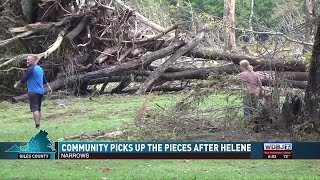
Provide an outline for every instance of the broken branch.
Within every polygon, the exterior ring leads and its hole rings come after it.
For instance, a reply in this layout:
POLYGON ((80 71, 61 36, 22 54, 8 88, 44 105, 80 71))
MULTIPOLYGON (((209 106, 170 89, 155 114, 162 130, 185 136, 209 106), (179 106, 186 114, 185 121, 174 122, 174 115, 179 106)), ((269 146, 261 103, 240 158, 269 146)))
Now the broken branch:
POLYGON ((19 61, 26 58, 26 57, 30 55, 34 55, 38 58, 38 62, 42 57, 46 57, 45 58, 59 48, 63 40, 63 38, 65 34, 65 30, 61 30, 55 42, 44 52, 37 54, 22 54, 12 58, 9 60, 1 64, 0 63, 0 68, 4 67, 5 66, 14 62, 19 61))
POLYGON ((139 89, 136 93, 137 94, 141 94, 145 93, 148 88, 154 83, 169 66, 173 64, 175 60, 176 60, 186 53, 194 48, 201 42, 204 37, 206 30, 206 29, 199 32, 194 39, 193 39, 188 43, 179 49, 158 68, 151 74, 139 89))
MULTIPOLYGON (((165 29, 161 26, 148 19, 139 13, 135 11, 134 11, 134 15, 143 23, 150 27, 151 27, 156 30, 160 32, 164 32, 165 29)), ((116 4, 125 9, 128 9, 129 11, 133 11, 133 9, 130 7, 126 5, 120 0, 115 0, 116 4)))
POLYGON ((25 32, 16 36, 6 40, 0 41, 0 47, 4 46, 17 40, 20 38, 22 38, 30 35, 36 32, 32 30, 29 31, 25 32))

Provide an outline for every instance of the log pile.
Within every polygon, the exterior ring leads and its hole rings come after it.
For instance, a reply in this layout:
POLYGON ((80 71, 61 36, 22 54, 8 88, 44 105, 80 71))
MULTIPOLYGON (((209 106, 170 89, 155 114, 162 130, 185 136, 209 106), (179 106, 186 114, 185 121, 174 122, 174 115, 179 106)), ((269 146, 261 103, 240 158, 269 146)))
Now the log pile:
MULTIPOLYGON (((0 41, 0 47, 8 47, 24 39, 46 35, 42 38, 51 39, 50 45, 41 50, 30 47, 30 51, 0 61, 0 71, 13 71, 22 67, 24 59, 31 54, 38 56, 40 65, 51 65, 45 72, 51 72, 49 80, 53 90, 66 89, 78 89, 77 93, 81 93, 86 90, 88 85, 97 84, 103 84, 101 90, 102 92, 108 82, 119 82, 116 92, 121 92, 133 82, 141 83, 140 87, 136 89, 135 94, 142 94, 171 81, 194 79, 206 79, 212 72, 221 76, 228 74, 235 74, 239 73, 238 63, 243 59, 248 59, 257 71, 279 71, 283 73, 277 73, 277 77, 285 77, 287 83, 293 87, 304 88, 307 78, 306 67, 302 62, 294 60, 285 62, 267 57, 258 57, 234 53, 224 52, 210 48, 199 48, 198 46, 205 37, 209 27, 204 25, 193 37, 181 38, 178 33, 173 33, 180 27, 176 24, 166 28, 148 19, 120 0, 110 1, 95 0, 94 4, 78 4, 74 1, 52 0, 42 0, 36 13, 36 17, 30 15, 30 11, 24 10, 27 25, 12 27, 7 30, 14 36, 5 40, 0 41), (219 67, 176 67, 176 62, 182 57, 188 57, 192 59, 219 60, 223 61, 219 67), (158 65, 153 65, 156 60, 158 65)), ((274 79, 267 77, 263 80, 263 85, 275 85, 274 79)), ((15 102, 26 99, 27 95, 21 95, 13 98, 15 102)))

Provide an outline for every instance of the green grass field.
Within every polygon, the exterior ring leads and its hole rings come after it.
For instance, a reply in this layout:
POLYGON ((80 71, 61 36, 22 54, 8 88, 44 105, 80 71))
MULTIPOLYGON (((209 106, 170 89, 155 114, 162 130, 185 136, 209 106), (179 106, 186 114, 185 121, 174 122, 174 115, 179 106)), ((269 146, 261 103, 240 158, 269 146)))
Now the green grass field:
MULTIPOLYGON (((288 160, 284 161, 276 160, 197 160, 190 161, 178 160, 95 160, 88 161, 80 160, 47 161, 13 160, 0 160, 0 164, 1 168, 0 173, 1 179, 110 179, 320 179, 320 161, 312 160, 288 160)), ((103 96, 90 98, 68 98, 61 100, 45 100, 43 108, 42 129, 46 130, 49 134, 49 138, 56 142, 59 138, 80 134, 84 132, 89 133, 94 133, 100 131, 120 129, 125 126, 131 123, 146 96, 123 96, 103 96)), ((34 127, 34 123, 30 112, 28 103, 23 103, 13 104, 5 102, 0 102, 0 141, 27 141, 38 132, 34 127)), ((169 107, 178 99, 173 95, 157 95, 150 104, 150 108, 154 108, 159 105, 164 108, 169 107)), ((224 102, 224 96, 215 96, 206 102, 210 105, 220 104, 224 102)))

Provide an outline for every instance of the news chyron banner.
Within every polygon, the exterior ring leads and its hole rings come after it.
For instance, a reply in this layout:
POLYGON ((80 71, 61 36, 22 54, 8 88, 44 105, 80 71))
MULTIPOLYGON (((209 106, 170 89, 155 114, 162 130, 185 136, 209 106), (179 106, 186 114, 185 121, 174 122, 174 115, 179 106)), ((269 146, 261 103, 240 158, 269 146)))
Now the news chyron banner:
POLYGON ((147 142, 54 142, 49 139, 47 131, 41 131, 29 140, 29 142, 0 142, 0 159, 36 159, 41 160, 49 159, 53 160, 90 159, 320 159, 320 142, 232 142, 147 142))

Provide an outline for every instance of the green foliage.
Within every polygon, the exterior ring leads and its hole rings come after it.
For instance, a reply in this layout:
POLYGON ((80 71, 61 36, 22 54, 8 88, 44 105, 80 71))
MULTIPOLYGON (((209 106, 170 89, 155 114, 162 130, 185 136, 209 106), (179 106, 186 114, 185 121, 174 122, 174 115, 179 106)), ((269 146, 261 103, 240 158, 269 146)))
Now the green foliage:
MULTIPOLYGON (((273 13, 274 3, 276 1, 270 0, 258 0, 260 1, 255 1, 254 8, 254 13, 253 20, 252 22, 254 27, 270 27, 275 26, 277 22, 274 19, 270 18, 273 13)), ((224 1, 222 0, 192 0, 192 2, 193 6, 200 10, 214 15, 218 17, 223 18, 224 6, 224 1)), ((242 28, 248 28, 248 23, 250 15, 251 7, 251 0, 240 0, 236 1, 236 19, 237 27, 242 28)))
MULTIPOLYGON (((254 0, 253 17, 252 22, 253 30, 262 31, 266 29, 275 29, 281 26, 283 22, 283 16, 288 15, 295 14, 296 11, 300 11, 302 15, 304 11, 304 0, 299 0, 292 2, 293 1, 277 0, 254 0)), ((218 17, 222 19, 224 11, 224 0, 191 0, 193 6, 198 10, 218 17)), ((251 0, 236 0, 236 26, 239 28, 249 28, 249 22, 251 10, 251 0)))
POLYGON ((199 14, 199 20, 202 22, 206 22, 208 24, 208 28, 211 29, 213 29, 217 27, 218 25, 218 23, 217 23, 215 18, 211 15, 205 12, 203 12, 199 14))
POLYGON ((155 22, 165 27, 170 26, 170 16, 168 12, 170 5, 168 0, 130 0, 132 1, 127 1, 132 7, 145 16, 149 18, 155 22))
POLYGON ((310 66, 312 59, 312 52, 309 51, 305 53, 304 55, 305 61, 304 59, 304 63, 308 68, 310 66))
POLYGON ((187 1, 180 1, 176 6, 172 5, 170 5, 170 18, 171 24, 179 24, 180 27, 183 32, 189 31, 192 30, 192 26, 194 25, 193 12, 192 5, 187 1))
MULTIPOLYGON (((158 1, 154 0, 134 0, 128 2, 140 12, 149 18, 165 27, 174 24, 180 24, 181 32, 197 32, 195 31, 201 24, 208 23, 210 30, 216 28, 218 24, 217 22, 223 20, 224 8, 224 0, 178 0, 176 5, 171 5, 169 0, 162 0, 158 1)), ((304 17, 304 0, 291 1, 281 0, 254 0, 252 23, 253 30, 258 31, 268 31, 271 29, 276 31, 287 30, 297 22, 302 21, 304 17)), ((236 0, 236 27, 239 28, 249 29, 249 22, 251 11, 251 0, 236 0)))
POLYGON ((222 18, 223 17, 224 1, 225 0, 191 0, 193 6, 200 10, 214 15, 222 18))
MULTIPOLYGON (((253 16, 252 23, 254 30, 259 30, 261 26, 262 27, 267 27, 269 28, 275 26, 277 22, 273 20, 275 19, 270 18, 273 12, 274 6, 275 6, 274 1, 270 0, 260 0, 254 2, 254 6, 253 11, 254 11, 253 16)), ((242 0, 240 1, 236 1, 236 18, 237 26, 243 28, 249 28, 248 26, 248 22, 250 17, 251 7, 251 0, 242 0)))

